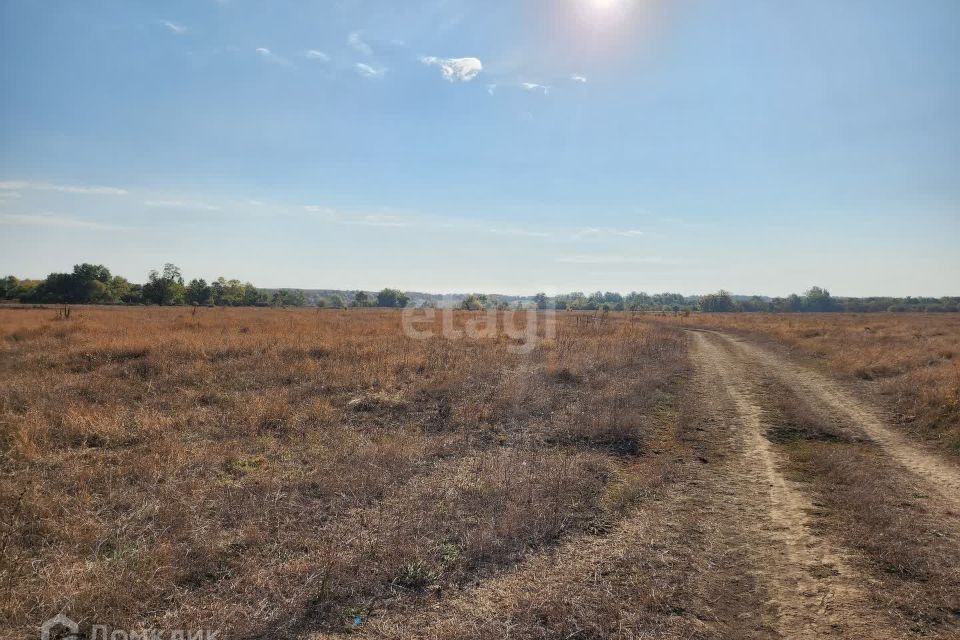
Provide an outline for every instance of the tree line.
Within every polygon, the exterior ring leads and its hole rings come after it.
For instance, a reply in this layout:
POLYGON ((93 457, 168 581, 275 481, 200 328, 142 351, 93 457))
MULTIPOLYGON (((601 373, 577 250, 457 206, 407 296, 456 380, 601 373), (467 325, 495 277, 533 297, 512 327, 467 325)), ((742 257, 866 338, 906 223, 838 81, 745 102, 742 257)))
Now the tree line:
MULTIPOLYGON (((52 273, 42 280, 21 280, 11 275, 0 280, 0 300, 44 304, 135 304, 221 306, 306 306, 307 302, 303 291, 296 289, 262 290, 251 283, 220 277, 210 282, 202 278, 185 281, 178 266, 168 263, 160 270, 151 270, 143 284, 132 283, 121 276, 113 275, 105 265, 77 264, 70 273, 52 273)), ((405 307, 409 299, 402 291, 387 288, 372 296, 364 292, 357 292, 353 300, 346 303, 338 296, 316 302, 316 306, 347 307, 405 307)))
MULTIPOLYGON (((52 273, 42 280, 20 280, 10 275, 0 280, 0 299, 25 303, 84 304, 137 304, 219 306, 307 306, 308 301, 303 291, 296 289, 261 289, 251 283, 222 277, 209 282, 201 277, 185 282, 179 267, 169 263, 159 270, 150 271, 146 282, 137 284, 115 275, 102 265, 84 263, 75 265, 71 273, 52 273)), ((873 297, 859 298, 831 296, 828 290, 815 286, 804 293, 774 298, 735 296, 723 290, 703 296, 687 296, 677 293, 658 293, 632 292, 626 295, 614 292, 573 292, 550 297, 543 293, 511 302, 498 296, 476 293, 458 298, 460 308, 468 310, 523 308, 596 311, 719 312, 870 312, 890 311, 960 312, 960 297, 873 297)), ((410 295, 397 289, 385 288, 375 294, 357 290, 349 300, 335 294, 309 301, 311 305, 330 308, 365 307, 403 308, 410 304, 410 295)), ((432 301, 424 301, 422 306, 435 306, 432 301)))
POLYGON ((735 296, 724 290, 701 296, 685 296, 673 293, 652 294, 633 292, 625 296, 614 292, 596 292, 587 296, 580 292, 562 295, 551 298, 542 293, 536 294, 533 299, 537 307, 543 309, 549 308, 578 310, 679 312, 686 311, 717 312, 890 312, 910 311, 925 312, 960 312, 960 297, 906 297, 902 298, 888 297, 834 297, 824 288, 813 286, 802 295, 794 294, 785 297, 735 296))

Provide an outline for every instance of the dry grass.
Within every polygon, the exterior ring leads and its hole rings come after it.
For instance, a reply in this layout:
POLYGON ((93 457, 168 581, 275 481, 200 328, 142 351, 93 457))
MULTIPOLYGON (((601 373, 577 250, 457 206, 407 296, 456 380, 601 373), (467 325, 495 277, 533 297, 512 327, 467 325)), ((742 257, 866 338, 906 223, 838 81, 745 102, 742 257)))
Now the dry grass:
POLYGON ((697 314, 681 320, 684 324, 763 334, 787 345, 822 358, 831 372, 864 381, 886 398, 898 422, 913 435, 955 455, 960 455, 960 314, 736 314, 697 314))
MULTIPOLYGON (((402 335, 398 312, 214 309, 192 314, 186 309, 83 308, 62 320, 50 309, 0 309, 0 513, 0 635, 22 637, 55 612, 64 611, 83 625, 104 624, 121 628, 222 628, 228 637, 274 637, 321 629, 344 630, 354 615, 375 616, 386 610, 416 610, 446 590, 475 582, 568 538, 609 530, 642 492, 631 484, 630 461, 643 450, 684 369, 685 340, 673 329, 611 317, 602 323, 575 323, 573 314, 562 319, 556 336, 527 354, 513 354, 514 339, 414 340, 402 335)), ((475 316, 461 313, 457 325, 475 316)))
POLYGON ((926 495, 877 447, 869 443, 854 425, 842 424, 779 383, 769 383, 768 393, 770 425, 768 437, 777 444, 793 477, 815 494, 817 510, 813 515, 815 525, 853 550, 875 581, 870 593, 883 610, 897 614, 910 630, 920 635, 960 633, 960 569, 956 562, 958 514, 941 513, 929 507, 930 496, 926 495))

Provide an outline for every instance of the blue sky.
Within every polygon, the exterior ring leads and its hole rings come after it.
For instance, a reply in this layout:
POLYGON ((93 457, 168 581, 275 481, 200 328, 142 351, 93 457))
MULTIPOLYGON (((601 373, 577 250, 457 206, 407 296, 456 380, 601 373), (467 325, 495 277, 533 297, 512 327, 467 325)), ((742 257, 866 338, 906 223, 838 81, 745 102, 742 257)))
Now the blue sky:
POLYGON ((166 261, 180 265, 187 277, 236 277, 268 286, 522 293, 591 290, 709 292, 720 288, 776 296, 820 284, 841 295, 959 295, 960 284, 960 3, 953 1, 812 0, 793 2, 737 0, 326 1, 193 0, 88 2, 4 0, 0 13, 0 272, 38 278, 81 261, 99 262, 137 282, 166 261))

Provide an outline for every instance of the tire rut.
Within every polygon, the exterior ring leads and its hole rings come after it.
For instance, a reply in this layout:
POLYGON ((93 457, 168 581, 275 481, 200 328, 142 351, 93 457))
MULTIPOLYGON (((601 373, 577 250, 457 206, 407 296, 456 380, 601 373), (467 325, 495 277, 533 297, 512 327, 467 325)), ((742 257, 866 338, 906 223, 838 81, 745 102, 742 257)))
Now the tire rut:
POLYGON ((884 449, 885 453, 924 482, 932 493, 936 494, 948 509, 955 513, 960 513, 960 468, 934 453, 925 450, 885 424, 870 407, 842 388, 840 384, 817 372, 788 361, 746 341, 717 332, 707 332, 723 341, 753 364, 758 365, 787 385, 801 390, 862 430, 866 436, 884 449))
POLYGON ((872 610, 866 594, 870 587, 866 578, 854 570, 842 551, 828 540, 815 534, 808 514, 814 510, 813 502, 780 473, 776 454, 766 437, 762 406, 756 398, 756 385, 752 383, 751 362, 726 349, 721 335, 693 331, 693 356, 700 372, 696 384, 701 389, 701 402, 733 423, 728 443, 729 455, 720 491, 734 495, 744 506, 743 535, 750 540, 759 559, 761 578, 770 593, 774 619, 773 624, 780 636, 787 638, 892 638, 900 636, 884 626, 878 613, 872 610))

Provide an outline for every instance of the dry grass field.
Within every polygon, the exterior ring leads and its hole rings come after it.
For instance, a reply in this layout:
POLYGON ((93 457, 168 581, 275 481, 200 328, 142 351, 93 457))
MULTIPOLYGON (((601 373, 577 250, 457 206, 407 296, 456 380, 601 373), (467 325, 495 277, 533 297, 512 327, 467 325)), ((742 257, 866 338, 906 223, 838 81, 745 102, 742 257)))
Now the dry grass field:
MULTIPOLYGON (((0 309, 0 433, 2 437, 0 560, 0 635, 13 638, 34 635, 39 622, 62 610, 83 625, 103 624, 118 628, 222 628, 224 637, 283 637, 307 630, 345 630, 360 618, 413 607, 523 561, 525 555, 575 537, 601 534, 618 523, 648 480, 633 467, 654 431, 673 418, 676 388, 686 365, 684 338, 677 330, 613 318, 599 323, 567 319, 530 354, 513 353, 507 336, 482 340, 410 339, 402 333, 399 312, 387 311, 149 308, 76 308, 68 319, 57 318, 55 309, 0 309)), ((474 316, 457 313, 457 327, 474 316)))
MULTIPOLYGON (((88 633, 94 623, 114 629, 219 629, 221 638, 329 638, 344 634, 374 638, 821 638, 960 637, 960 480, 956 461, 902 434, 903 425, 948 451, 957 437, 959 318, 951 316, 704 316, 677 318, 561 313, 551 334, 538 315, 538 341, 509 337, 502 312, 494 336, 465 339, 443 338, 440 313, 431 338, 413 339, 395 310, 216 309, 78 307, 66 319, 53 308, 0 308, 0 638, 36 637, 40 622, 64 611, 88 633), (902 418, 888 422, 887 402, 902 418)), ((484 315, 456 311, 452 328, 467 329, 484 315)))
POLYGON ((960 317, 956 314, 698 314, 682 319, 683 324, 763 335, 822 360, 825 368, 832 373, 866 382, 879 394, 885 397, 897 423, 913 435, 949 453, 960 456, 960 317))

